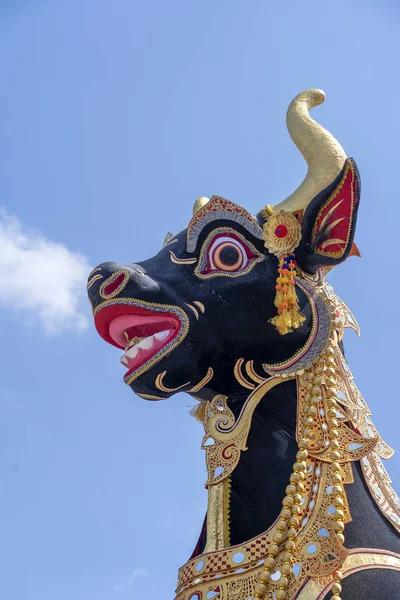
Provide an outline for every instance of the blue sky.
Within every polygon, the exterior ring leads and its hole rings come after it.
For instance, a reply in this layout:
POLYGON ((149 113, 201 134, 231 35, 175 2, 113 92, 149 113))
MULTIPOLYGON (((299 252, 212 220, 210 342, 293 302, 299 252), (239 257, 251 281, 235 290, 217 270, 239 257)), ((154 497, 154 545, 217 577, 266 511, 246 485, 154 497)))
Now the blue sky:
MULTIPOLYGON (((400 122, 398 65, 400 48, 400 14, 395 2, 306 2, 170 1, 98 0, 20 1, 2 0, 0 7, 0 206, 0 332, 1 336, 0 425, 0 596, 11 600, 134 600, 141 598, 173 598, 177 568, 189 557, 197 538, 206 505, 204 456, 199 447, 203 430, 188 413, 193 401, 183 394, 156 405, 137 398, 123 383, 118 351, 107 345, 94 332, 83 289, 87 268, 105 260, 137 261, 157 253, 167 231, 177 232, 187 225, 195 198, 219 193, 254 212, 267 203, 279 202, 300 183, 306 168, 285 129, 285 111, 290 100, 303 89, 320 86, 328 94, 325 105, 314 110, 314 116, 335 134, 349 155, 356 157, 364 184, 356 241, 364 258, 350 260, 330 276, 336 291, 356 314, 362 328, 360 341, 351 331, 345 337, 347 355, 357 383, 372 410, 374 421, 385 440, 399 449, 398 340, 400 336, 398 254, 400 208, 398 187, 400 122)), ((400 453, 386 465, 399 492, 400 488, 400 453)))

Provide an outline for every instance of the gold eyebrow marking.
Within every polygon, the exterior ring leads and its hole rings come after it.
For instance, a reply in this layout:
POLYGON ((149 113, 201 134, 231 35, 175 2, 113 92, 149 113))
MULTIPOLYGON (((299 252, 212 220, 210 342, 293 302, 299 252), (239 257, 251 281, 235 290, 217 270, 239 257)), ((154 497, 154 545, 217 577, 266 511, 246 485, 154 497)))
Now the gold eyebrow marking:
POLYGON ((176 264, 193 264, 197 262, 197 258, 194 258, 180 259, 175 255, 173 251, 169 251, 171 261, 176 264))
POLYGON ((205 309, 205 307, 203 303, 195 300, 194 302, 193 300, 193 304, 195 304, 204 315, 205 309))
POLYGON ((90 288, 95 282, 96 281, 103 278, 103 275, 99 274, 97 274, 89 281, 87 285, 87 289, 91 289, 90 288))
POLYGON ((197 320, 199 319, 199 314, 198 312, 194 307, 187 303, 185 303, 186 306, 191 309, 191 310, 194 314, 197 320))

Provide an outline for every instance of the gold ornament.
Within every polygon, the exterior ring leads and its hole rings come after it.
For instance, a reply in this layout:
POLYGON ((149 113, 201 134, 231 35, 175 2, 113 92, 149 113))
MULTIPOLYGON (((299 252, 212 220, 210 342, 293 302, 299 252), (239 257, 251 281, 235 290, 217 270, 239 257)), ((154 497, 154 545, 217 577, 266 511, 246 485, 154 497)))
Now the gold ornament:
POLYGON ((292 253, 299 245, 301 238, 301 227, 296 217, 290 212, 282 210, 269 216, 263 227, 263 238, 265 247, 272 253, 278 257, 284 254, 292 253))
MULTIPOLYGON (((296 263, 294 252, 301 240, 301 228, 297 219, 292 213, 282 210, 270 215, 263 228, 263 238, 265 247, 273 254, 279 257, 278 276, 276 284, 276 290, 275 305, 279 313, 271 321, 282 335, 288 333, 301 326, 305 319, 299 310, 297 294, 295 289, 296 263)), ((265 209, 263 214, 267 214, 265 209)))

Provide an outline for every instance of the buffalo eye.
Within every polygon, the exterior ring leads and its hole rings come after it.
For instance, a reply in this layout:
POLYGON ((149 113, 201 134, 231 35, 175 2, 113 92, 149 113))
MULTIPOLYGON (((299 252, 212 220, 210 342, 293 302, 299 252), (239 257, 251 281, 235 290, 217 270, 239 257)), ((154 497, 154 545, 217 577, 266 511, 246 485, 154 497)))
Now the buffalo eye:
POLYGON ((240 270, 244 266, 246 266, 248 259, 245 249, 237 240, 228 237, 223 236, 215 241, 210 249, 208 257, 210 266, 212 270, 228 271, 233 272, 240 270))
POLYGON ((219 228, 207 237, 202 247, 199 259, 198 264, 195 270, 196 275, 202 278, 219 275, 232 276, 237 276, 248 272, 256 263, 263 259, 263 255, 260 254, 253 245, 240 234, 234 230, 229 228, 219 228))

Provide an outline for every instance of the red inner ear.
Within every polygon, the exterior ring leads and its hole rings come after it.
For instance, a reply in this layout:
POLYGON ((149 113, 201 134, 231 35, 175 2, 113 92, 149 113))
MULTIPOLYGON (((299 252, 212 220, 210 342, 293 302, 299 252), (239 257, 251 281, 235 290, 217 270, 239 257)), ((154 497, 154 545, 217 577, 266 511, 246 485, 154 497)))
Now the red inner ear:
POLYGON ((324 204, 317 217, 313 231, 312 240, 315 245, 315 252, 322 255, 333 258, 342 258, 347 249, 351 232, 352 220, 354 209, 357 202, 357 181, 353 164, 348 159, 346 168, 341 181, 335 190, 329 198, 324 204))

